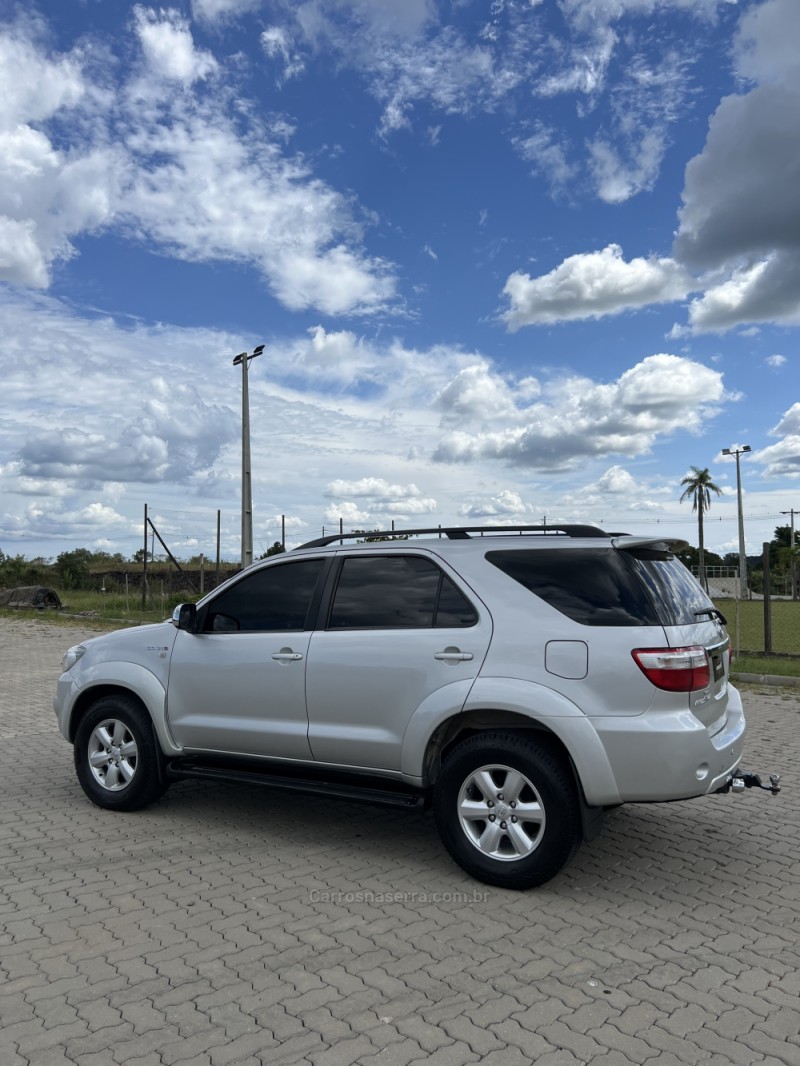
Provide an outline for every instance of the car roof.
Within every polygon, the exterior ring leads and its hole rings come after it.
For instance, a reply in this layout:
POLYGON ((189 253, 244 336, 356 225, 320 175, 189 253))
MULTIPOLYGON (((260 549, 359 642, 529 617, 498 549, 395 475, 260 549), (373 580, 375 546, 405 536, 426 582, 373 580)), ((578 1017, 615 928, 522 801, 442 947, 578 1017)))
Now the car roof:
POLYGON ((582 524, 502 526, 436 527, 402 530, 397 529, 343 532, 328 535, 305 543, 294 551, 304 551, 325 549, 340 550, 407 550, 411 548, 434 550, 446 553, 503 548, 584 547, 589 548, 612 547, 628 549, 644 546, 672 551, 685 544, 684 541, 660 536, 634 536, 619 532, 606 532, 598 527, 582 524))

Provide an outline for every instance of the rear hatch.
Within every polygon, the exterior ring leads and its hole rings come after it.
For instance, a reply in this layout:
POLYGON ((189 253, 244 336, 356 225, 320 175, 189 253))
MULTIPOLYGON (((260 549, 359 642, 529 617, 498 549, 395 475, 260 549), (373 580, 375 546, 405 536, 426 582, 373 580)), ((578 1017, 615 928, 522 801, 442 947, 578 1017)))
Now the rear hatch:
POLYGON ((668 543, 641 538, 621 537, 614 540, 615 547, 624 552, 646 589, 663 627, 668 647, 674 649, 686 649, 686 653, 697 665, 697 676, 706 682, 686 694, 692 713, 706 725, 712 734, 724 724, 728 700, 729 653, 730 641, 725 629, 725 619, 699 583, 685 566, 671 551, 668 543))

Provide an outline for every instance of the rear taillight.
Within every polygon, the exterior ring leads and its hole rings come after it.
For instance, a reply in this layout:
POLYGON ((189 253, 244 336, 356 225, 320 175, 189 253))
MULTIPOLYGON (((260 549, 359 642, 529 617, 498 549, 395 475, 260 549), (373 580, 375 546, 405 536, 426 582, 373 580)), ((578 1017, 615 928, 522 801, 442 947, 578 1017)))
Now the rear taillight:
POLYGON ((662 690, 677 692, 689 692, 707 688, 711 680, 706 650, 701 645, 675 648, 637 649, 632 651, 632 655, 638 666, 653 685, 662 690))

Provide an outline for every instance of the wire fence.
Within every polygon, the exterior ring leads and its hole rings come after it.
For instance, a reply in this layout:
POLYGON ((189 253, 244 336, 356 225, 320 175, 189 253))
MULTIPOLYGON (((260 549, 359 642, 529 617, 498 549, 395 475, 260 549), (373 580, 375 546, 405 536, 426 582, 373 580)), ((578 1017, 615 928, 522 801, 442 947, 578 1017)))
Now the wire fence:
POLYGON ((728 631, 732 641, 734 655, 765 655, 800 656, 800 601, 786 597, 768 595, 764 597, 749 599, 712 597, 715 605, 726 617, 728 631))

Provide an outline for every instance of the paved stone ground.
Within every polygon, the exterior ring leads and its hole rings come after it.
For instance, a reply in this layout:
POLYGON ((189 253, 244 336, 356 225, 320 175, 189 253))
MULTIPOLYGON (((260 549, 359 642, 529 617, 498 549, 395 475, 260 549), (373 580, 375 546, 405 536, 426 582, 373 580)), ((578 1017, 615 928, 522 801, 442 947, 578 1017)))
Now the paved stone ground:
POLYGON ((118 816, 91 807, 75 782, 70 749, 56 730, 51 701, 62 650, 85 634, 23 620, 0 622, 0 1062, 3 1066, 227 1066, 352 1066, 449 1066, 477 1062, 493 1066, 605 1066, 701 1064, 705 1066, 800 1066, 800 792, 795 771, 800 753, 800 703, 797 692, 752 688, 747 694, 751 731, 746 766, 783 772, 786 789, 778 798, 752 793, 669 805, 625 807, 608 818, 602 837, 579 852, 569 869, 542 890, 519 894, 478 886, 455 868, 439 846, 431 817, 224 785, 181 784, 145 813, 118 816))

